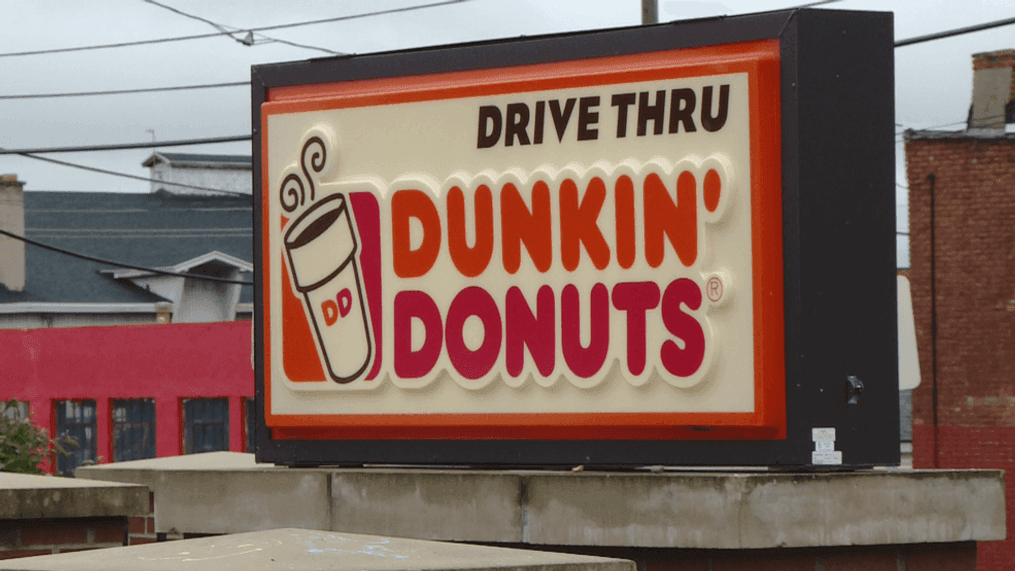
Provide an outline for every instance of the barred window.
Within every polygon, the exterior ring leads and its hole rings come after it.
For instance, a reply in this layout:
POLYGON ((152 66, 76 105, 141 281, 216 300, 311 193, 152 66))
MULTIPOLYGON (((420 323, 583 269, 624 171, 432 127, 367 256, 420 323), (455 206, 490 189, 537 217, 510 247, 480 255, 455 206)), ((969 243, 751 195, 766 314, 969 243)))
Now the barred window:
POLYGON ((132 399, 130 400, 114 400, 112 407, 113 429, 113 461, 116 462, 152 458, 156 457, 156 411, 154 399, 132 399))
POLYGON ((183 400, 184 418, 184 454, 214 451, 229 451, 229 410, 227 398, 214 398, 204 399, 197 398, 183 400))
POLYGON ((76 446, 67 446, 68 456, 57 455, 57 472, 62 475, 73 476, 74 469, 86 462, 95 463, 97 458, 96 429, 96 400, 61 400, 56 402, 55 413, 56 433, 74 438, 78 442, 76 446))

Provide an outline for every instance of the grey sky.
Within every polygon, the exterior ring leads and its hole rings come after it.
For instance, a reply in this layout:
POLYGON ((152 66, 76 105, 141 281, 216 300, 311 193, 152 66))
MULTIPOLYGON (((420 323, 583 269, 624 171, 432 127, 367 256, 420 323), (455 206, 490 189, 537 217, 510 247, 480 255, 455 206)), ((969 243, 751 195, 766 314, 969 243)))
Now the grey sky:
MULTIPOLYGON (((0 100, 0 147, 15 148, 123 143, 150 140, 149 128, 162 140, 247 134, 250 130, 249 88, 234 87, 191 91, 56 99, 0 100)), ((270 36, 347 53, 366 53, 431 45, 639 24, 641 0, 473 0, 445 7, 267 32, 270 36)), ((0 95, 108 90, 241 81, 248 81, 250 65, 326 56, 322 52, 270 42, 247 47, 225 36, 191 41, 69 53, 0 58, 0 95)), ((0 53, 129 41, 216 32, 211 26, 139 0, 105 0, 99 3, 62 0, 22 2, 2 0, 5 28, 0 44, 0 53)), ((1015 25, 896 49, 896 121, 902 128, 961 128, 971 99, 971 54, 1015 47, 1015 25)), ((223 25, 247 28, 363 13, 425 3, 433 0, 249 1, 159 0, 165 4, 223 25)), ((844 0, 821 8, 895 11, 896 39, 905 38, 1015 16, 1015 6, 1008 0, 888 0, 876 1, 844 0)), ((73 190, 147 192, 147 183, 80 171, 19 157, 0 156, 0 173, 17 173, 30 190, 73 190)), ((800 5, 804 0, 659 1, 660 21, 774 10, 800 5)), ((148 172, 139 165, 148 154, 145 150, 49 155, 60 159, 143 176, 148 172)), ((901 144, 897 146, 898 228, 907 229, 904 167, 901 144)), ((249 143, 179 148, 196 152, 249 153, 249 143)))

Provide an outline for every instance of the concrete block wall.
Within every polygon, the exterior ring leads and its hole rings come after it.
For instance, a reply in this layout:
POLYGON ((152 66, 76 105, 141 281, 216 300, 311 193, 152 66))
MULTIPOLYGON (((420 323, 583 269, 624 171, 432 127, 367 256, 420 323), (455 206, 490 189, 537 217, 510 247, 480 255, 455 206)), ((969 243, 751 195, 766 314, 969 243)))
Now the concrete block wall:
POLYGON ((0 560, 121 546, 128 545, 128 517, 149 514, 149 489, 143 486, 81 480, 4 472, 0 472, 0 560))
MULTIPOLYGON (((977 551, 1005 537, 1005 495, 1000 471, 927 471, 889 470, 802 474, 751 472, 597 472, 383 468, 286 468, 257 463, 251 454, 218 452, 81 467, 76 479, 139 484, 154 492, 155 532, 183 533, 184 538, 285 528, 327 530, 331 532, 484 544, 617 557, 637 561, 639 571, 820 569, 931 570, 976 570, 977 551)), ((153 539, 145 520, 137 520, 138 538, 153 539)))
MULTIPOLYGON (((916 132, 908 135, 906 145, 910 214, 911 281, 922 381, 913 394, 913 460, 915 468, 990 468, 1006 470, 1007 526, 1015 530, 1015 414, 1015 269, 1015 140, 1004 135, 992 138, 916 132), (934 266, 937 324, 936 346, 932 333, 931 202, 931 179, 934 187, 934 266)), ((1015 558, 1015 534, 1009 533, 1007 541, 983 544, 980 548, 979 570, 1009 569, 1015 558)))
POLYGON ((38 519, 0 519, 0 559, 8 559, 40 555, 54 554, 127 545, 127 518, 122 516, 115 517, 97 517, 38 519))

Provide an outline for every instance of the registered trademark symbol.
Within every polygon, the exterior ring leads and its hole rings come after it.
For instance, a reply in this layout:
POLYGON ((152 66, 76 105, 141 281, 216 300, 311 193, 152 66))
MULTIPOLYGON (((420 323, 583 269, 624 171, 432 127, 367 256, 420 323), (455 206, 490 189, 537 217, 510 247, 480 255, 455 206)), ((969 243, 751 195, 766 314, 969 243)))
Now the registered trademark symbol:
POLYGON ((723 283, 718 277, 714 276, 708 279, 706 290, 708 298, 714 303, 719 302, 723 294, 723 283))

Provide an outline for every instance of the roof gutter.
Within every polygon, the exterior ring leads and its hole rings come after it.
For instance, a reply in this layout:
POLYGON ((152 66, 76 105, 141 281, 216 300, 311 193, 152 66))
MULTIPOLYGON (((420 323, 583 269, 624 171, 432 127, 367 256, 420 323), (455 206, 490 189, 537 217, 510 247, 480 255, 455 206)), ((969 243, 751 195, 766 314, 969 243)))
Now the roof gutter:
POLYGON ((172 310, 172 304, 168 302, 140 303, 75 303, 53 302, 15 302, 13 303, 0 303, 0 314, 51 313, 98 314, 137 313, 158 313, 172 310))

